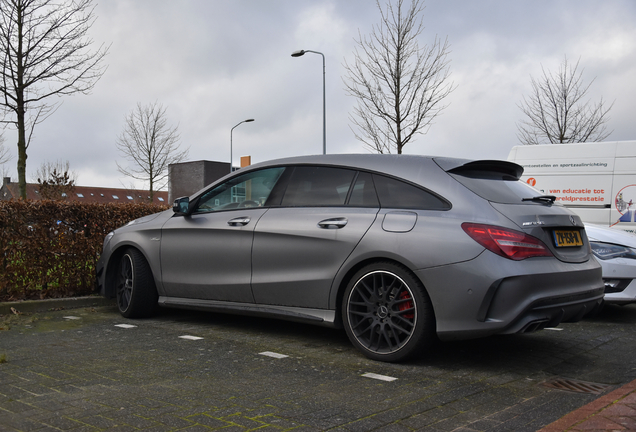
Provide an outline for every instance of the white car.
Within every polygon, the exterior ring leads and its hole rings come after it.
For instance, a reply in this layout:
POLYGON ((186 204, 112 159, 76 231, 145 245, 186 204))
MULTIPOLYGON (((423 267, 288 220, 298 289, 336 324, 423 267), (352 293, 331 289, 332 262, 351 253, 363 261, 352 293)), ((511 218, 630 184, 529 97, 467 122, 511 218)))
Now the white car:
POLYGON ((605 285, 605 302, 612 304, 621 304, 636 303, 636 236, 621 230, 589 224, 584 224, 594 255, 602 266, 603 278, 605 285))

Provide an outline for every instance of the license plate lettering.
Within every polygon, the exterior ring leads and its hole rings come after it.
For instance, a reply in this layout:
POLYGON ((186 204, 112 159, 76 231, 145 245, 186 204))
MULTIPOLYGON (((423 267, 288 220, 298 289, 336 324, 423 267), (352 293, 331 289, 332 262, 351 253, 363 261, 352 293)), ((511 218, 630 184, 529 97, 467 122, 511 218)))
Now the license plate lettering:
POLYGON ((571 230, 555 230, 553 233, 555 241, 556 247, 571 247, 582 246, 583 244, 579 231, 571 230))

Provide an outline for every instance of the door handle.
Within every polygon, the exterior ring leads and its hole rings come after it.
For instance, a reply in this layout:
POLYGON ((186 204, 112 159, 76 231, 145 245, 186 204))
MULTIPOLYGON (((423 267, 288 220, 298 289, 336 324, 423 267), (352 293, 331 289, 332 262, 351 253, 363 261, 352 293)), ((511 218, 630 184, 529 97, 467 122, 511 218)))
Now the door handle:
POLYGON ((348 222, 347 218, 341 217, 343 218, 337 218, 327 219, 319 222, 318 225, 320 228, 327 229, 339 229, 345 227, 348 222))
POLYGON ((243 226, 247 225, 250 221, 250 217, 237 217, 239 218, 230 219, 232 220, 228 221, 228 225, 233 226, 243 226))

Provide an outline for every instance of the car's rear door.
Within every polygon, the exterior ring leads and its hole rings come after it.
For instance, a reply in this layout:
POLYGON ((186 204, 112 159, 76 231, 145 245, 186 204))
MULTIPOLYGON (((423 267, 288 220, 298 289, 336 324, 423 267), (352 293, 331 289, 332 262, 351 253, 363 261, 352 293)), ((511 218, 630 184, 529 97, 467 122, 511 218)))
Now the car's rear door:
POLYGON ((297 307, 327 308, 329 293, 334 276, 375 220, 379 207, 370 174, 358 173, 354 170, 333 167, 299 166, 294 168, 279 206, 270 208, 259 220, 255 228, 252 258, 252 291, 256 303, 297 307))

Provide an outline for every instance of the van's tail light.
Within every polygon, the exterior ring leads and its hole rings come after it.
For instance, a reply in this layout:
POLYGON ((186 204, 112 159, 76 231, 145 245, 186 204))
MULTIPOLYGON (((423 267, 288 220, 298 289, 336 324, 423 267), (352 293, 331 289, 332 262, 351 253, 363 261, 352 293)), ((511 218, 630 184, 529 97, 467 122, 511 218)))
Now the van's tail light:
POLYGON ((532 257, 553 256, 553 255, 544 243, 538 239, 521 232, 505 228, 489 225, 470 223, 463 223, 462 228, 471 238, 489 250, 503 257, 514 260, 521 260, 532 257))

